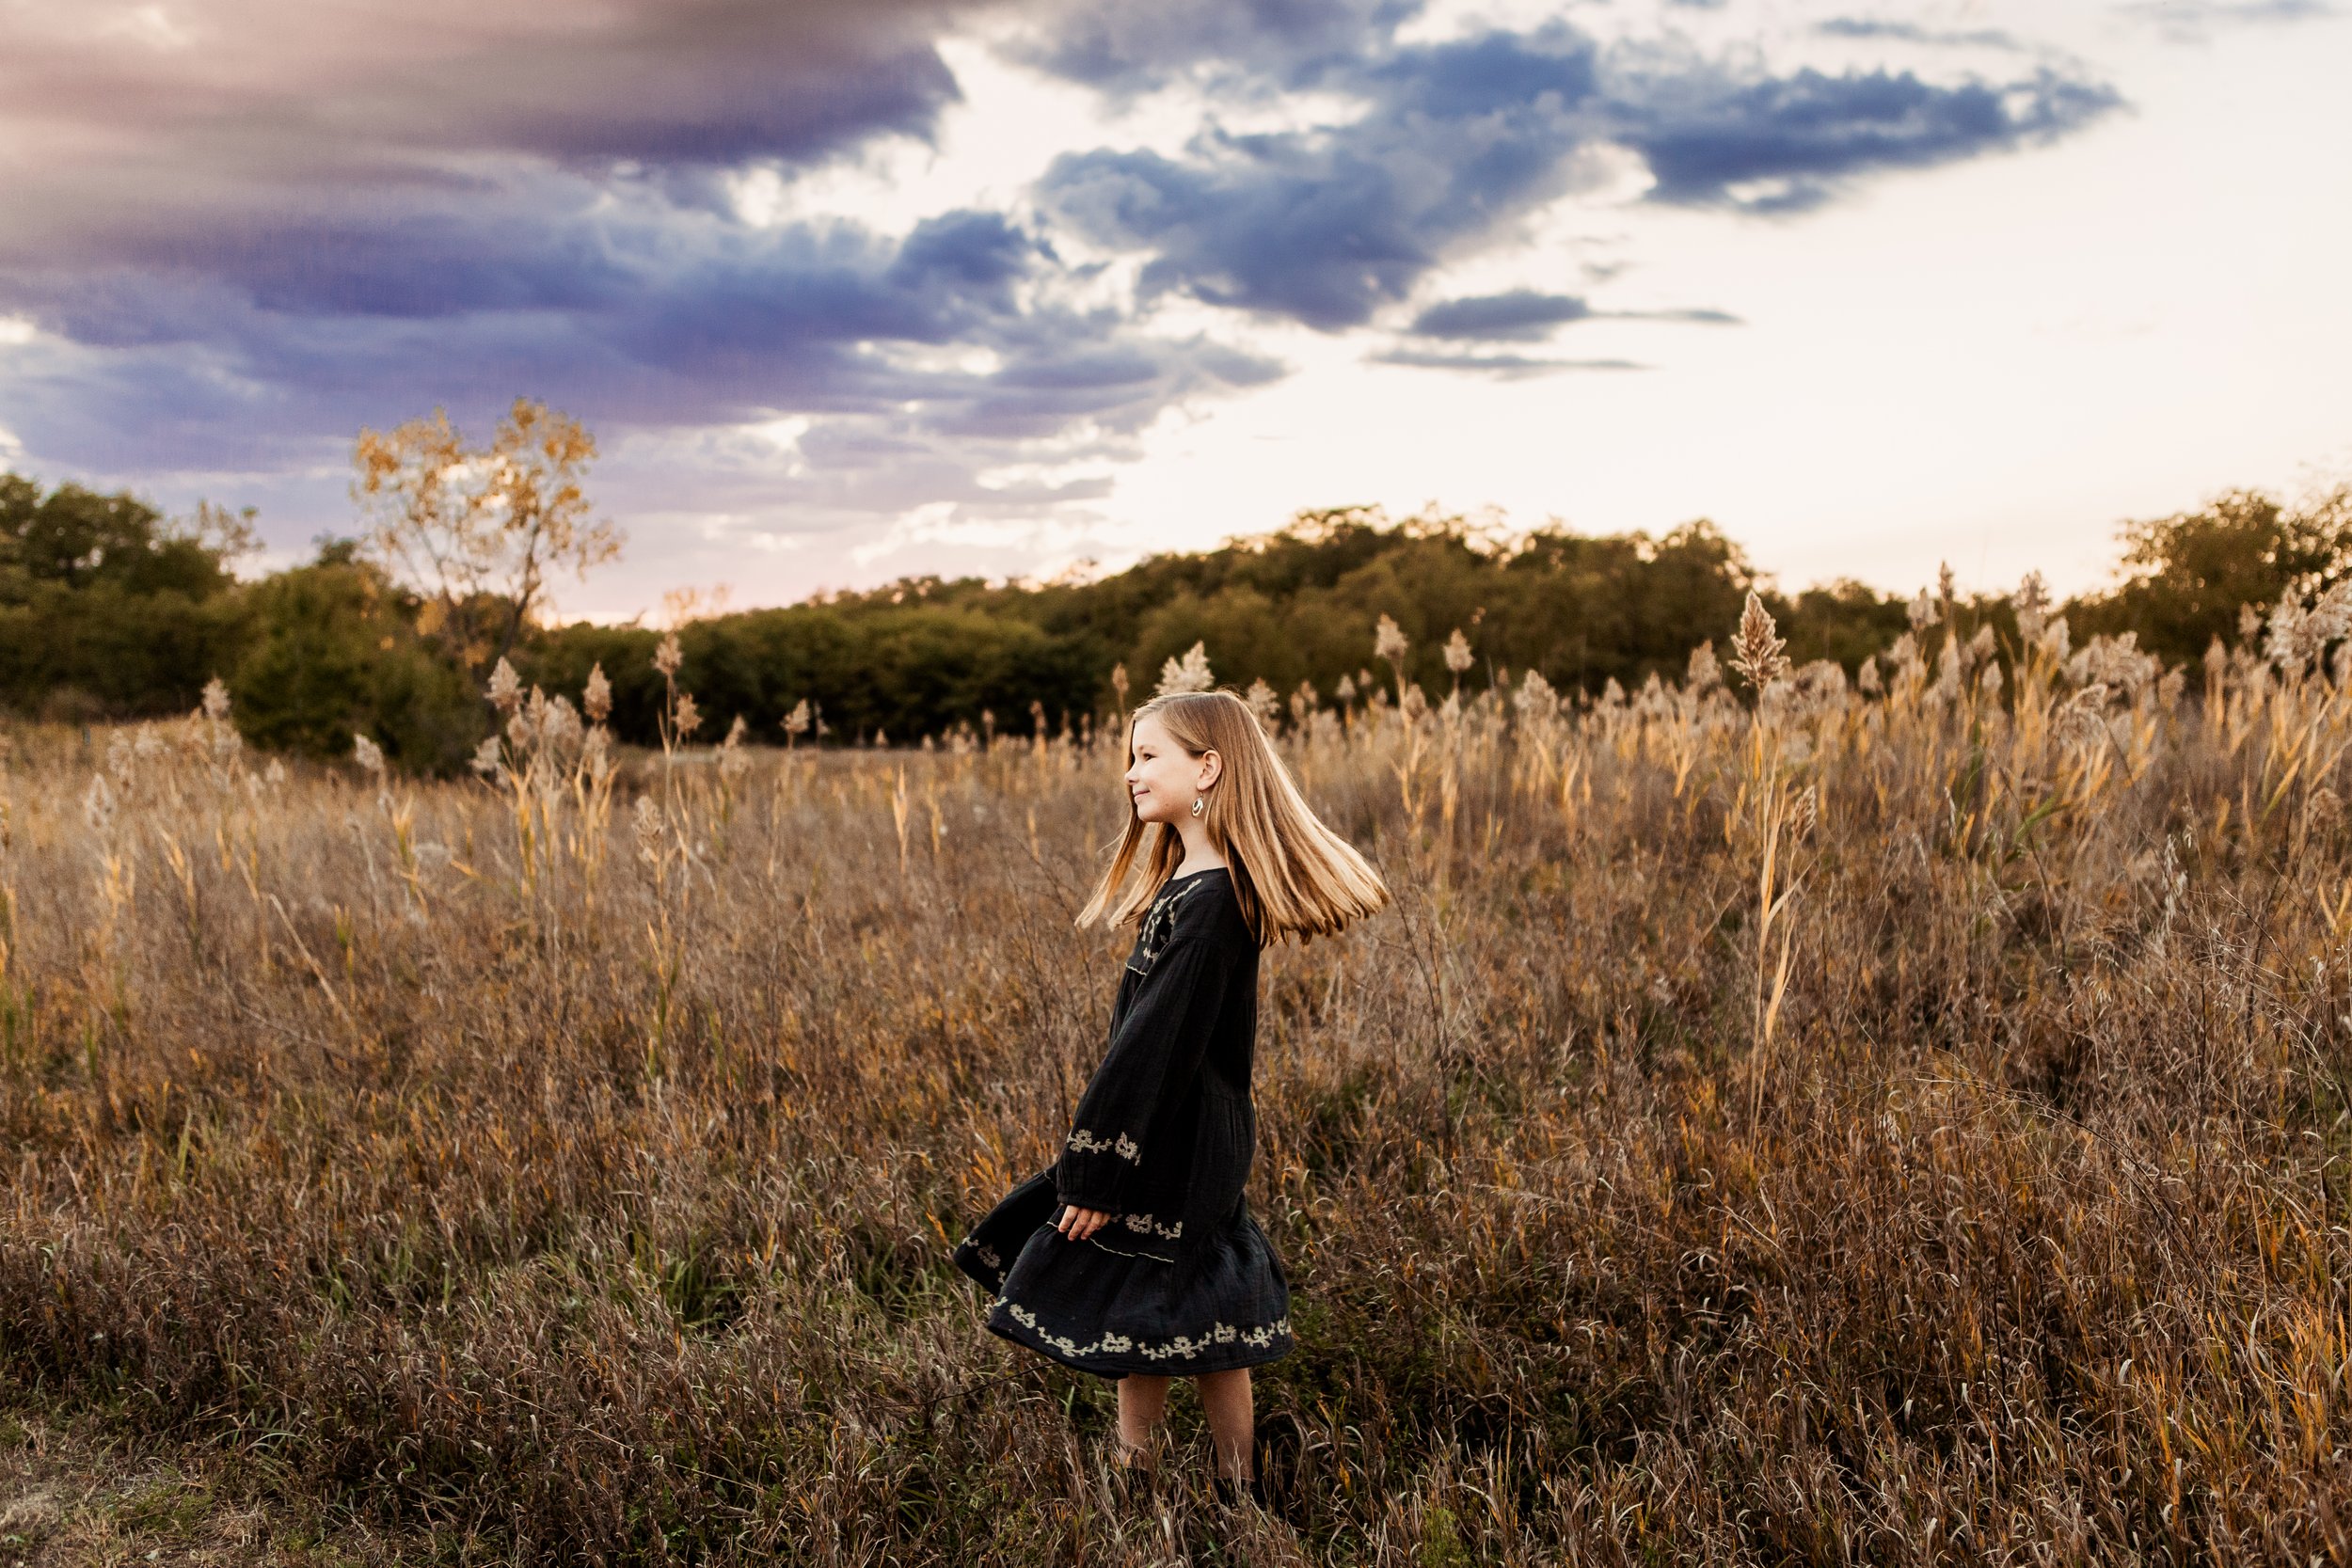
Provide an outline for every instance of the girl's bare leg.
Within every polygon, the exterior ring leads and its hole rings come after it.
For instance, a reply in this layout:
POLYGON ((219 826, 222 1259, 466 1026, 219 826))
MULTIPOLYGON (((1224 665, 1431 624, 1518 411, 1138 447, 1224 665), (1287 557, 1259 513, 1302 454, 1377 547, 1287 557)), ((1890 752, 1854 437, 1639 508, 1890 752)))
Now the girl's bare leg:
POLYGON ((1200 1374, 1197 1379, 1203 1408, 1216 1449, 1219 1473, 1243 1482, 1251 1480, 1253 1460, 1253 1415, 1250 1372, 1247 1367, 1218 1372, 1200 1374))
POLYGON ((1153 1437, 1153 1430, 1164 1416, 1171 1379, 1162 1375, 1128 1373, 1118 1380, 1119 1436, 1123 1461, 1131 1465, 1143 1463, 1153 1437))

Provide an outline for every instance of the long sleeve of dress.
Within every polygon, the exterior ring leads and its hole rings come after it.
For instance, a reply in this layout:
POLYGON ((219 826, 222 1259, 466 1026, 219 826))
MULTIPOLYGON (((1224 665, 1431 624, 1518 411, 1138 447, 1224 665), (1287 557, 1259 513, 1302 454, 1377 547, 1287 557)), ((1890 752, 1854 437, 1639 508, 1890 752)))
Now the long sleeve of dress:
POLYGON ((1173 1151, 1152 1149, 1150 1137, 1152 1122, 1162 1106, 1184 1092, 1197 1076, 1234 966, 1232 951, 1219 931, 1216 899, 1201 896, 1175 912, 1172 928, 1153 953, 1148 928, 1137 948, 1145 968, 1125 1010, 1119 1016, 1104 1060, 1082 1095, 1055 1168, 1056 1194, 1064 1204, 1120 1213, 1128 1212, 1137 1179, 1155 1153, 1164 1162, 1173 1151))

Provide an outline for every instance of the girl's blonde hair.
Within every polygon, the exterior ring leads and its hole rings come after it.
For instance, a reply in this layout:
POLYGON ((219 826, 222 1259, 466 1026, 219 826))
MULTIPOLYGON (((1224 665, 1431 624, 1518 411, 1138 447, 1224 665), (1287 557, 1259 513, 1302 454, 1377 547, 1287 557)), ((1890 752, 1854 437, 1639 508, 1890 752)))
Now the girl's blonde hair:
MULTIPOLYGON (((1354 847, 1322 822, 1307 804, 1251 708, 1231 690, 1164 693, 1142 704, 1128 717, 1127 761, 1133 766, 1136 724, 1148 716, 1158 720, 1173 741, 1194 758, 1215 750, 1221 759, 1221 774, 1206 794, 1203 819, 1209 841, 1225 858, 1242 912, 1262 947, 1294 937, 1303 945, 1373 913, 1391 900, 1383 879, 1354 847)), ((1113 927, 1136 919, 1174 872, 1184 853, 1181 833, 1166 824, 1143 822, 1130 801, 1126 828, 1110 863, 1075 923, 1083 928, 1107 917, 1113 927), (1120 892, 1139 856, 1146 861, 1145 874, 1133 889, 1120 892)))

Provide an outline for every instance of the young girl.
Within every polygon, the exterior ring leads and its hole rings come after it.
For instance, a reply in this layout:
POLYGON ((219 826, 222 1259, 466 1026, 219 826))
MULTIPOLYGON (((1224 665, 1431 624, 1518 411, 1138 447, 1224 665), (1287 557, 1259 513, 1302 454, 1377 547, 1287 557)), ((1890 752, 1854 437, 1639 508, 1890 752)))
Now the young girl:
POLYGON ((1129 729, 1129 819, 1115 856, 1076 923, 1141 921, 1112 1008, 1107 1053, 1081 1098, 1055 1164, 1015 1186, 955 1249, 956 1265, 993 1291, 988 1329, 1063 1364, 1119 1382, 1119 1443, 1124 1463, 1142 1462, 1174 1375, 1197 1376, 1222 1477, 1248 1486, 1254 1471, 1249 1369, 1292 1349, 1287 1280, 1270 1242, 1244 1201, 1256 1129, 1250 1096, 1259 949, 1279 940, 1334 933, 1389 902, 1381 877, 1310 810, 1248 706, 1229 690, 1162 694, 1136 709, 1129 729), (1139 857, 1145 868, 1135 888, 1120 891, 1139 857))

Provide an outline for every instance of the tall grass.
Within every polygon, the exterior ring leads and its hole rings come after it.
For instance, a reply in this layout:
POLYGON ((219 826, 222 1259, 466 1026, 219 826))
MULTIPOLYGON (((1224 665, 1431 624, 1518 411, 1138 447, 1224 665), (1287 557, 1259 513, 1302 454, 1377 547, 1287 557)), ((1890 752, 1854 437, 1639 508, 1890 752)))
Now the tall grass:
POLYGON ((2352 693, 2307 626, 2273 626, 2274 659, 2216 652, 2195 697, 2124 641, 2079 650, 2035 607, 2010 649, 1961 626, 1948 594, 1853 689, 1834 667, 1775 668, 1767 621, 1736 646, 1760 694, 1727 689, 1706 649, 1684 683, 1567 703, 1533 676, 1476 696, 1291 702, 1283 746, 1315 806, 1383 865, 1398 904, 1348 939, 1270 954, 1263 973, 1253 1201, 1289 1264, 1299 1348, 1257 1379, 1270 1516, 1229 1516, 1191 1491, 1123 1498, 1104 1465, 1110 1394, 980 1333, 980 1297, 946 1261, 961 1227, 1051 1154, 1104 1037, 1118 943, 1069 924, 1120 810, 1115 730, 887 753, 691 748, 673 690, 661 754, 621 758, 570 703, 504 688, 505 736, 464 786, 257 767, 215 711, 115 737, 100 755, 22 736, 0 793, 0 1361, 20 1403, 96 1420, 143 1449, 216 1464, 241 1497, 358 1520, 422 1561, 874 1563, 2343 1561, 2346 1556, 2352 853, 2341 802, 2352 693))

